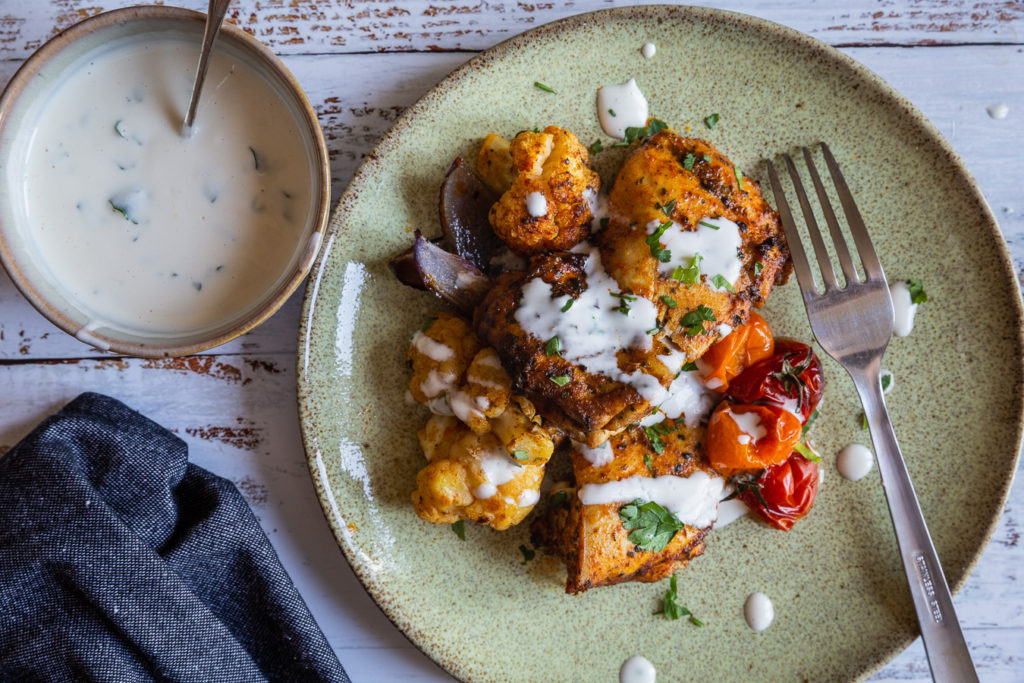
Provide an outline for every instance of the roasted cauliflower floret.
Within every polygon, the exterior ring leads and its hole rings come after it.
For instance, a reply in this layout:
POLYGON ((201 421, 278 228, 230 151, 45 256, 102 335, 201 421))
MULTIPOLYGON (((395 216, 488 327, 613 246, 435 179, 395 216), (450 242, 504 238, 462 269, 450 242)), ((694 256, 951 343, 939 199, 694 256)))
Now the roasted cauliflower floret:
POLYGON ((539 499, 539 490, 545 466, 553 451, 552 439, 522 408, 532 412, 532 406, 523 397, 513 397, 506 410, 493 421, 499 425, 484 435, 476 433, 460 421, 448 416, 432 416, 418 433, 419 441, 429 462, 417 475, 417 487, 411 496, 416 513, 427 522, 451 523, 463 518, 502 530, 522 521, 539 499))
POLYGON ((416 402, 426 405, 434 412, 452 414, 448 404, 448 393, 460 385, 462 378, 482 345, 467 323, 453 313, 440 312, 429 322, 425 328, 414 335, 407 355, 413 374, 409 383, 409 393, 416 402))
POLYGON ((570 249, 588 236, 592 219, 591 202, 596 201, 600 178, 589 166, 588 153, 572 132, 550 125, 541 133, 521 132, 508 145, 509 165, 501 138, 492 135, 487 137, 478 157, 478 171, 485 181, 506 191, 490 210, 489 220, 496 234, 516 253, 526 255, 552 250, 570 249))
POLYGON ((495 350, 491 348, 483 348, 477 353, 466 372, 464 386, 449 393, 449 403, 453 413, 472 430, 480 435, 492 429, 488 419, 500 416, 506 411, 511 393, 511 379, 503 368, 495 350))

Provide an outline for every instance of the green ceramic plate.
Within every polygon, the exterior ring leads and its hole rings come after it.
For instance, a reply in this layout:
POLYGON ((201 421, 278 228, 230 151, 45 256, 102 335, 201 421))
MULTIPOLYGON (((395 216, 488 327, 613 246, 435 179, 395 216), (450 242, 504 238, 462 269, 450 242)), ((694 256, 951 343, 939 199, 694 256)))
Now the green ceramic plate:
MULTIPOLYGON (((769 22, 728 12, 680 7, 642 7, 587 14, 544 26, 500 44, 454 72, 407 112, 371 153, 341 199, 307 292, 300 332, 298 386, 302 430, 312 476, 333 533, 363 584, 391 619, 419 647, 458 678, 477 680, 613 680, 624 658, 639 652, 656 664, 659 680, 839 680, 865 676, 909 644, 917 631, 876 469, 861 482, 844 481, 835 471, 833 454, 849 442, 867 442, 852 384, 836 364, 826 362, 827 392, 816 440, 825 456, 823 485, 812 514, 787 534, 745 519, 710 535, 706 553, 679 574, 680 600, 707 624, 702 628, 652 615, 667 585, 625 584, 570 597, 563 593, 564 571, 549 557, 521 565, 520 544, 529 544, 526 525, 503 533, 471 526, 463 542, 446 526, 429 525, 415 517, 408 498, 423 460, 414 433, 427 417, 421 408, 405 405, 407 340, 439 303, 429 295, 403 287, 389 274, 387 259, 409 245, 414 227, 439 234, 436 200, 439 184, 453 156, 472 153, 486 132, 505 134, 554 123, 575 131, 586 145, 601 136, 593 105, 597 87, 635 77, 650 101, 652 114, 710 140, 751 176, 760 176, 759 159, 823 139, 830 143, 845 172, 891 278, 922 278, 930 296, 910 337, 893 341, 884 363, 897 378, 889 399, 893 421, 950 583, 959 588, 992 533, 1010 484, 1021 436, 1021 306, 1011 266, 993 217, 963 164, 940 134, 908 102, 866 69, 814 39, 769 22), (741 616, 744 598, 757 589, 772 596, 778 616, 769 630, 754 634, 741 616), (639 52, 645 41, 657 43, 657 56, 647 61, 639 52), (710 132, 701 121, 713 111, 722 121, 710 132), (534 88, 534 80, 551 85, 557 95, 534 88)), ((764 314, 778 334, 811 339, 795 283, 776 290, 764 314)), ((598 155, 606 179, 619 150, 598 155)))

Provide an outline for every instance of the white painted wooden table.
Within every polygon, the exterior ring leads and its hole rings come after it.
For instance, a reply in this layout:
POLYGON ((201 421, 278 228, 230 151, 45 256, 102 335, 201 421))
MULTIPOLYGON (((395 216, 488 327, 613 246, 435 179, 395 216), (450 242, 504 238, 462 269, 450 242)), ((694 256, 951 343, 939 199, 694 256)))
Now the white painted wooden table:
MULTIPOLYGON (((409 643, 379 611, 354 576, 324 522, 306 470, 295 408, 295 357, 300 291, 272 319, 250 334, 202 356, 160 361, 120 358, 99 353, 56 329, 24 301, 4 273, 0 277, 0 454, 6 451, 44 417, 84 390, 111 394, 176 432, 189 443, 193 461, 234 481, 248 500, 339 657, 355 681, 451 679, 409 643)), ((784 23, 836 46, 883 77, 930 117, 966 161, 999 218, 1020 279, 1024 280, 1024 194, 1020 191, 1024 154, 1024 4, 1019 0, 878 0, 761 0, 708 3, 784 23), (990 118, 985 108, 1002 103, 1010 108, 1005 120, 990 118)), ((439 79, 479 51, 521 31, 567 15, 627 3, 595 0, 524 2, 476 0, 236 0, 228 17, 278 51, 305 89, 318 112, 329 143, 335 199, 363 157, 396 117, 439 79)), ((1024 507, 1024 482, 1018 480, 990 545, 956 602, 983 681, 1024 681, 1024 550, 1019 523, 1024 507)), ((134 3, 124 0, 0 0, 0 84, 7 81, 24 58, 56 31, 92 14, 134 3)), ((874 680, 920 680, 929 678, 923 649, 918 641, 878 673, 874 680)), ((203 11, 207 0, 180 0, 179 4, 203 11)))

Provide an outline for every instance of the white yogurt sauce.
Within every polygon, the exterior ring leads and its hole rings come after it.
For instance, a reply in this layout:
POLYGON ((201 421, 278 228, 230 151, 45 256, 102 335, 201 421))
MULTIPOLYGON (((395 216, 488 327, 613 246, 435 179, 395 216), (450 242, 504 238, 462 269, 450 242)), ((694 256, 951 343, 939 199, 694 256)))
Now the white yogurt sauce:
POLYGON ((907 283, 901 280, 890 284, 890 290, 895 316, 894 335, 901 337, 907 337, 912 331, 918 304, 912 303, 910 291, 907 283))
POLYGON ((485 499, 493 497, 497 492, 497 486, 507 483, 512 480, 520 473, 524 471, 521 465, 517 463, 503 451, 485 452, 478 463, 484 482, 473 489, 472 494, 476 499, 485 499))
POLYGON ((418 352, 439 363, 450 359, 454 357, 454 351, 446 345, 433 339, 425 334, 421 331, 417 331, 413 336, 412 343, 418 352))
POLYGON ((678 373, 668 388, 663 398, 655 402, 658 409, 640 422, 641 426, 650 426, 659 422, 666 418, 677 420, 682 417, 687 427, 695 427, 709 414, 717 398, 705 389, 702 379, 697 371, 678 372, 679 365, 674 367, 668 362, 668 358, 684 357, 682 353, 673 353, 671 357, 658 356, 671 370, 678 373))
POLYGON ((597 484, 585 484, 578 492, 579 499, 585 505, 594 505, 629 502, 638 498, 644 501, 655 502, 672 512, 686 525, 703 528, 715 521, 717 507, 722 495, 724 482, 721 478, 713 477, 702 471, 698 471, 687 477, 667 475, 656 477, 633 476, 625 479, 597 484))
POLYGON ((540 497, 540 491, 537 489, 524 489, 520 494, 516 500, 516 504, 520 507, 529 507, 537 503, 540 497))
POLYGON ((856 481, 865 477, 872 470, 874 459, 871 450, 860 444, 850 444, 842 449, 838 454, 836 464, 840 475, 849 480, 856 481))
POLYGON ((600 231, 602 227, 602 220, 606 218, 610 218, 610 213, 607 195, 595 191, 588 188, 584 193, 584 198, 588 204, 592 214, 591 232, 595 233, 600 231))
POLYGON ((748 625, 753 630, 759 632, 763 631, 769 627, 773 621, 774 617, 774 607, 769 597, 765 594, 761 592, 754 592, 747 597, 744 607, 744 615, 748 625))
POLYGON ((620 669, 619 676, 620 683, 655 683, 656 679, 656 671, 654 665, 647 659, 640 655, 634 655, 626 660, 622 665, 620 669))
POLYGON ((527 211, 531 216, 536 218, 545 216, 547 212, 547 201, 545 195, 541 192, 532 192, 527 195, 526 200, 527 211))
POLYGON ((192 138, 181 136, 181 123, 193 80, 199 43, 168 34, 149 34, 143 37, 116 41, 68 68, 40 108, 24 152, 25 164, 11 166, 6 180, 23 203, 31 242, 60 288, 93 318, 92 326, 108 325, 139 334, 186 334, 203 330, 245 314, 300 256, 296 248, 309 220, 312 181, 306 144, 285 103, 259 74, 224 48, 214 51, 192 138))
POLYGON ((647 59, 650 59, 654 57, 656 53, 656 44, 648 42, 642 46, 641 51, 642 56, 647 59))
POLYGON ((469 393, 459 390, 454 390, 449 392, 448 397, 448 404, 453 414, 457 417, 465 424, 469 425, 471 421, 486 419, 481 410, 485 409, 489 406, 479 404, 469 393))
POLYGON ((987 107, 987 112, 990 117, 998 120, 1005 119, 1009 112, 1009 107, 1004 102, 987 107))
MULTIPOLYGON (((714 285, 713 279, 720 274, 728 284, 734 287, 742 272, 743 263, 739 255, 742 242, 738 224, 724 218, 703 218, 698 223, 696 230, 685 230, 677 223, 671 222, 662 235, 660 242, 670 253, 669 261, 658 265, 659 274, 664 278, 671 278, 677 267, 689 268, 698 253, 701 258, 699 266, 701 273, 706 275, 706 284, 717 291, 727 291, 728 287, 714 285)), ((646 225, 647 235, 652 234, 662 225, 661 221, 655 220, 646 225)))
POLYGON ((614 458, 614 452, 609 441, 595 448, 590 448, 585 444, 573 441, 573 445, 590 464, 595 467, 601 467, 611 462, 614 458))
POLYGON ((767 435, 767 430, 761 421, 759 416, 756 412, 738 413, 726 409, 725 414, 729 416, 735 423, 742 433, 738 438, 740 443, 745 444, 752 442, 756 442, 767 435))
POLYGON ((457 379, 456 375, 449 373, 443 375, 436 370, 430 370, 426 378, 421 383, 420 388, 425 397, 430 398, 435 398, 453 388, 454 384, 457 379))
POLYGON ((614 309, 623 304, 623 300, 611 295, 620 292, 618 283, 604 270, 598 249, 584 243, 574 249, 586 255, 585 272, 588 286, 566 312, 561 310, 571 299, 567 296, 553 296, 552 287, 537 276, 523 284, 520 302, 514 317, 525 331, 542 340, 558 336, 563 356, 569 362, 583 366, 590 372, 603 374, 612 379, 633 385, 642 396, 660 396, 665 392, 655 377, 639 372, 625 374, 619 368, 616 353, 621 349, 637 348, 648 351, 653 343, 647 331, 657 326, 657 309, 651 301, 642 297, 633 297, 624 303, 630 308, 626 314, 614 309))
POLYGON ((720 502, 718 506, 717 518, 715 522, 715 529, 719 529, 728 525, 740 518, 750 514, 750 509, 743 501, 738 498, 734 498, 729 500, 720 502))
POLYGON ((597 113, 602 128, 607 135, 624 140, 627 127, 646 127, 649 114, 648 103, 636 83, 632 78, 624 84, 600 87, 597 94, 597 113))

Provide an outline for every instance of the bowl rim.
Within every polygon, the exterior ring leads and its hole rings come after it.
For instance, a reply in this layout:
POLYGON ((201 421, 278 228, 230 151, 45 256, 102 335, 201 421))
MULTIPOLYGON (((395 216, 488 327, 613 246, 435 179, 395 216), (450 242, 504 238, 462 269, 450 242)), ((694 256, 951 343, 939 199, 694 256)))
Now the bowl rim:
MULTIPOLYGON (((47 319, 68 334, 103 351, 138 357, 168 357, 190 355, 221 345, 253 329, 274 314, 290 297, 310 272, 320 250, 330 214, 330 171, 326 142, 315 111, 297 80, 280 59, 263 43, 235 25, 225 22, 219 31, 256 59, 257 67, 267 70, 285 84, 287 92, 299 109, 296 123, 307 129, 313 142, 314 186, 311 193, 314 210, 311 232, 305 240, 302 254, 287 280, 280 284, 235 325, 210 336, 190 335, 185 342, 169 341, 155 335, 151 342, 132 341, 101 334, 77 323, 62 311, 51 298, 44 296, 22 269, 8 242, 4 216, 0 213, 0 261, 21 294, 47 319)), ((137 5, 104 12, 88 18, 54 35, 28 57, 19 67, 0 94, 0 136, 8 125, 9 113, 20 100, 24 89, 41 68, 79 39, 105 28, 145 20, 170 20, 196 25, 201 33, 207 16, 203 13, 183 8, 156 5, 148 6, 137 5)), ((73 299, 67 298, 72 308, 78 308, 73 299)))

